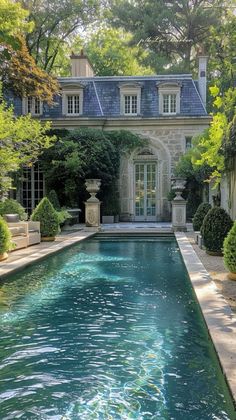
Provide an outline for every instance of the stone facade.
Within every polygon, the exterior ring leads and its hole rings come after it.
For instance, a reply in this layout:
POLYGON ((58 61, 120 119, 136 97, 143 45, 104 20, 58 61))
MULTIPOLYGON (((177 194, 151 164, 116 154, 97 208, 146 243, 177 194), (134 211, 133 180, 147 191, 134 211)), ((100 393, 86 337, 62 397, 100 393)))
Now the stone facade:
MULTIPOLYGON (((91 64, 86 62, 86 57, 82 54, 78 56, 72 56, 72 63, 73 77, 62 78, 58 79, 61 86, 61 94, 54 98, 54 104, 51 108, 46 104, 41 104, 39 115, 33 115, 43 121, 51 120, 54 127, 58 129, 63 128, 70 130, 83 127, 97 128, 103 130, 127 130, 137 133, 147 141, 146 146, 141 150, 137 150, 128 156, 123 156, 120 167, 119 188, 120 194, 121 220, 128 221, 134 220, 139 221, 170 220, 170 205, 167 199, 171 186, 171 178, 176 164, 181 156, 186 150, 186 140, 202 132, 209 125, 210 119, 204 106, 205 98, 204 82, 206 78, 202 71, 199 72, 199 78, 204 76, 204 80, 193 81, 191 74, 132 77, 99 77, 93 76, 91 64), (78 73, 82 67, 84 72, 81 77, 78 73), (81 63, 75 62, 82 59, 81 63)), ((14 106, 16 115, 20 115, 26 111, 23 105, 26 101, 9 93, 8 102, 14 106)), ((206 56, 199 61, 205 70, 206 56)))

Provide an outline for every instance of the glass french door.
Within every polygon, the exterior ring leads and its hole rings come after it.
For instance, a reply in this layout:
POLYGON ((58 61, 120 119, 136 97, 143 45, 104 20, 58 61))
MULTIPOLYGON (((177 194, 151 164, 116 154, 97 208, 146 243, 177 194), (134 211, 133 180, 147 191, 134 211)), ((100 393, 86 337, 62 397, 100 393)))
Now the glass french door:
POLYGON ((135 221, 156 221, 157 207, 156 203, 157 197, 157 164, 149 162, 147 163, 136 163, 135 166, 135 221))

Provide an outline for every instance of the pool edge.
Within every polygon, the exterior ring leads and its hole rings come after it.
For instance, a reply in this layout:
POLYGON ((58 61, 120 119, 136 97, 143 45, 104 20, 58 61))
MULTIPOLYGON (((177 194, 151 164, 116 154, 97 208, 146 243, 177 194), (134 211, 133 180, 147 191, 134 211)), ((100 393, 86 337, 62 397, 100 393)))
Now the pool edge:
POLYGON ((44 259, 51 255, 55 254, 66 248, 73 246, 73 245, 93 236, 97 233, 93 232, 82 231, 72 235, 71 234, 69 238, 57 243, 52 246, 37 251, 22 258, 20 258, 15 261, 8 262, 1 264, 0 269, 0 281, 6 278, 12 274, 20 271, 27 267, 44 259))
POLYGON ((236 349, 236 319, 230 307, 223 296, 217 288, 204 266, 195 252, 186 235, 181 232, 176 232, 175 235, 180 251, 197 298, 211 338, 215 348, 222 370, 228 384, 233 400, 236 409, 236 362, 234 362, 235 356, 233 349, 236 349))

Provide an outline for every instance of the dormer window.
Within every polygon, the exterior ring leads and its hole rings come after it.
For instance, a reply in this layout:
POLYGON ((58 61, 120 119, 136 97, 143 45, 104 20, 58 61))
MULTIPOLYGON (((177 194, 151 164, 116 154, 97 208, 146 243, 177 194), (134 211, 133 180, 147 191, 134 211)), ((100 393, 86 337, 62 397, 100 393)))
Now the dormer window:
POLYGON ((62 111, 63 115, 70 116, 78 116, 82 115, 83 111, 83 90, 84 86, 81 86, 77 84, 76 86, 71 85, 63 86, 62 95, 62 111))
POLYGON ((38 116, 42 115, 43 111, 43 106, 42 101, 38 98, 30 96, 23 98, 23 113, 26 114, 30 114, 33 116, 38 116))
POLYGON ((136 116, 140 114, 141 91, 141 85, 138 83, 124 83, 120 84, 120 109, 121 115, 130 116, 136 116))
POLYGON ((124 95, 124 114, 127 115, 137 115, 137 105, 138 99, 137 95, 124 95))
POLYGON ((74 115, 79 115, 80 113, 80 95, 67 95, 67 114, 74 115))
POLYGON ((163 114, 176 114, 176 94, 163 94, 163 114))
POLYGON ((180 113, 180 92, 181 86, 179 83, 171 82, 167 82, 163 83, 163 82, 157 84, 159 96, 159 113, 163 115, 175 115, 180 113))

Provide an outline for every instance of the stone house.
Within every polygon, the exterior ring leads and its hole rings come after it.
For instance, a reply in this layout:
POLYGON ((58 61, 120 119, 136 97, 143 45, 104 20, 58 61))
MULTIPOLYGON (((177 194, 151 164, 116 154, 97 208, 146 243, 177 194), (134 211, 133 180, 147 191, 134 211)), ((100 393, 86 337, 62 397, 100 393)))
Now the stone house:
MULTIPOLYGON (((55 105, 51 107, 42 103, 36 98, 9 98, 14 104, 16 115, 30 113, 43 121, 51 120, 54 128, 74 129, 84 127, 96 128, 103 130, 115 130, 124 129, 137 133, 147 139, 147 145, 141 150, 137 150, 130 155, 123 158, 121 163, 119 180, 121 220, 126 221, 152 221, 167 220, 169 216, 169 207, 167 197, 171 187, 171 177, 178 158, 191 146, 191 138, 200 133, 209 125, 210 119, 205 108, 206 98, 206 75, 207 57, 203 56, 199 57, 199 73, 198 80, 194 81, 191 74, 186 74, 143 76, 127 76, 101 77, 95 76, 89 59, 81 51, 81 55, 71 55, 71 77, 60 77, 61 95, 55 98, 55 105)), ((33 169, 26 169, 20 195, 22 203, 30 212, 44 194, 44 187, 43 174, 36 165, 33 169)))

